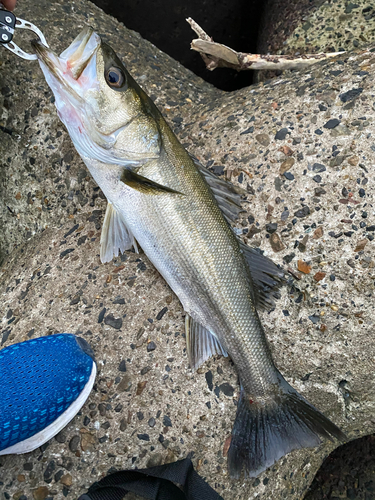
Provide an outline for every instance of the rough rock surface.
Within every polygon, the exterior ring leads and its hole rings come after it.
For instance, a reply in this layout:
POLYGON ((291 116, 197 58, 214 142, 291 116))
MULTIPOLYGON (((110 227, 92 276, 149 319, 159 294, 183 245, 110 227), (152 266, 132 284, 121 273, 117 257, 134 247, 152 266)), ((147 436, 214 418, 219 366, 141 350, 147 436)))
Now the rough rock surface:
MULTIPOLYGON (((317 448, 292 452, 253 481, 231 480, 227 477, 224 446, 233 425, 239 392, 236 371, 228 359, 212 359, 194 374, 187 367, 182 306, 143 254, 128 253, 103 266, 98 258, 100 230, 106 203, 73 148, 67 134, 56 115, 50 93, 36 64, 19 60, 10 53, 4 56, 1 67, 3 114, 1 125, 2 244, 0 338, 2 346, 54 332, 78 332, 94 347, 100 371, 95 388, 79 414, 56 438, 29 455, 0 457, 0 487, 6 498, 75 498, 109 470, 164 464, 193 452, 196 468, 225 499, 301 499, 325 457, 338 445, 326 442, 317 448)), ((248 189, 247 211, 234 230, 248 243, 259 247, 278 263, 290 268, 295 278, 294 285, 284 290, 274 312, 261 315, 276 363, 289 382, 354 439, 374 432, 375 387, 372 375, 374 363, 374 242, 375 98, 372 84, 375 74, 375 47, 316 65, 313 69, 229 94, 215 90, 91 4, 81 0, 69 5, 46 2, 23 2, 16 14, 41 26, 51 46, 63 50, 85 22, 97 29, 127 63, 132 73, 161 108, 183 144, 215 172, 248 189)))

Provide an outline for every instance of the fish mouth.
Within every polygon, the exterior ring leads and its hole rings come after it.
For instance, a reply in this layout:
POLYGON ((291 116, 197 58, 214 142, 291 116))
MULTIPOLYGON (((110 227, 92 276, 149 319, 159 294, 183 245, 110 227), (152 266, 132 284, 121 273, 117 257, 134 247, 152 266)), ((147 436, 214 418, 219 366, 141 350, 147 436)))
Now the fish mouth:
POLYGON ((80 101, 86 89, 91 88, 96 74, 96 64, 91 64, 101 43, 101 39, 90 26, 86 26, 67 49, 66 49, 58 56, 50 49, 37 40, 32 41, 32 45, 38 58, 48 83, 50 83, 51 77, 55 78, 71 95, 80 101), (91 71, 86 71, 91 65, 91 71))

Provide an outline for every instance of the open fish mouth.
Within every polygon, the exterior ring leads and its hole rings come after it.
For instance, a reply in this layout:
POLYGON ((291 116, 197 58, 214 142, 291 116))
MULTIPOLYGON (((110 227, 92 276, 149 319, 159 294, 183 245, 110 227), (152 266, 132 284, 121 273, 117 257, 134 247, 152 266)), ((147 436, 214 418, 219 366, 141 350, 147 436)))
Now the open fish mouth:
POLYGON ((96 79, 96 53, 101 44, 101 40, 91 27, 87 26, 81 32, 75 39, 67 49, 66 49, 58 56, 38 40, 31 42, 34 48, 48 83, 54 91, 55 84, 59 84, 75 98, 79 100, 83 98, 85 91, 92 87, 96 79))

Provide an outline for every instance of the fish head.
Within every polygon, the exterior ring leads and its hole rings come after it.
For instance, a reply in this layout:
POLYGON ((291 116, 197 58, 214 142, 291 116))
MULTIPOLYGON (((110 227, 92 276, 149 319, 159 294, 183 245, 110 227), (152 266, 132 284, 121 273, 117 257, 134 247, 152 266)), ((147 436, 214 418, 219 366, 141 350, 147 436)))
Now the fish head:
POLYGON ((85 27, 69 47, 58 56, 39 41, 33 42, 42 71, 55 97, 55 104, 60 118, 66 127, 77 150, 84 160, 93 160, 127 166, 136 166, 158 157, 160 153, 161 144, 159 126, 160 113, 152 102, 131 76, 110 46, 105 43, 91 27, 85 27))

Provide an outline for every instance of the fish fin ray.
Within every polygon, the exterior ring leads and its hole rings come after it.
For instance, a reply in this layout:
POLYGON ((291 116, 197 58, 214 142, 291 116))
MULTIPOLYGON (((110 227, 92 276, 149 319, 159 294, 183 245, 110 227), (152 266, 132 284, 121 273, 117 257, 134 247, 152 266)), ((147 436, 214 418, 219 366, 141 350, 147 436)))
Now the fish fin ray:
POLYGON ((305 399, 282 378, 281 392, 270 401, 263 404, 251 401, 249 397, 242 388, 228 454, 228 469, 231 477, 239 478, 243 470, 245 477, 255 477, 272 465, 283 456, 295 449, 314 447, 320 444, 322 437, 331 440, 335 438, 341 441, 347 440, 345 434, 331 421, 305 399))
POLYGON ((183 194, 168 187, 157 183, 151 180, 128 169, 124 169, 120 179, 123 183, 136 190, 144 194, 153 195, 166 194, 164 193, 177 194, 182 195, 183 194))
POLYGON ((275 307, 275 299, 281 298, 278 291, 286 282, 286 278, 284 270, 276 264, 270 259, 262 254, 256 249, 247 245, 240 240, 239 239, 239 244, 249 268, 254 292, 255 305, 259 309, 269 310, 275 307))
POLYGON ((190 367, 195 370, 207 360, 207 359, 216 354, 222 355, 226 357, 229 355, 215 336, 187 314, 186 313, 185 322, 185 326, 187 349, 190 367))
POLYGON ((219 206, 228 222, 233 222, 237 220, 240 213, 245 211, 241 205, 243 201, 242 196, 247 195, 246 191, 218 177, 212 172, 202 165, 198 159, 190 153, 189 154, 191 158, 206 181, 210 188, 219 206))
POLYGON ((136 242, 132 234, 119 214, 114 208, 112 203, 108 202, 102 229, 100 241, 100 258, 102 263, 110 262, 113 258, 119 256, 119 251, 122 253, 134 246, 136 252, 139 253, 136 242))

